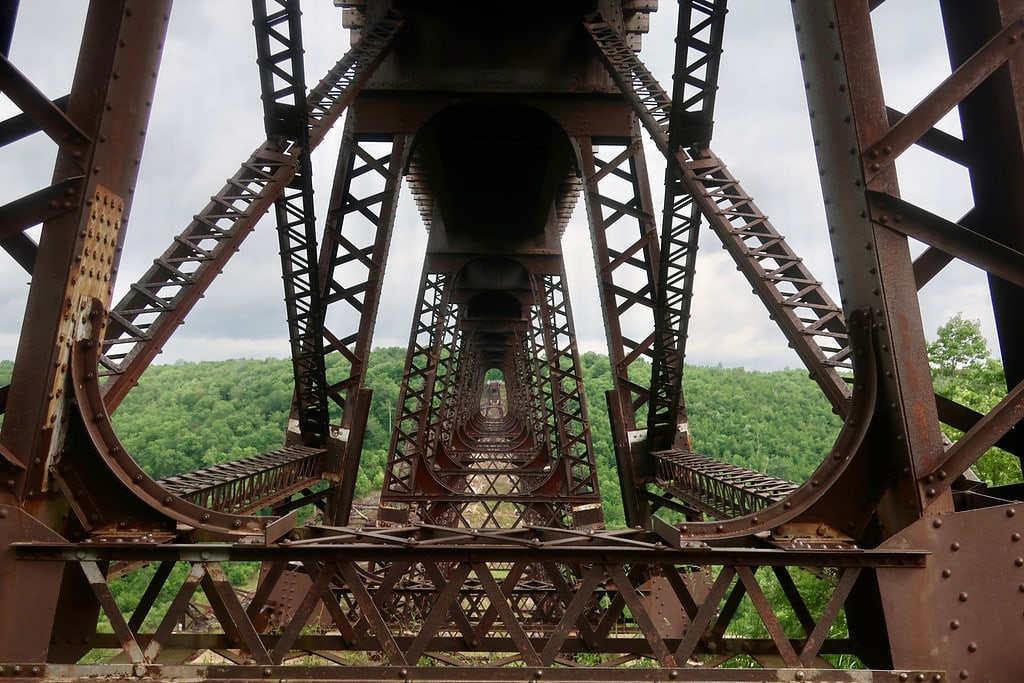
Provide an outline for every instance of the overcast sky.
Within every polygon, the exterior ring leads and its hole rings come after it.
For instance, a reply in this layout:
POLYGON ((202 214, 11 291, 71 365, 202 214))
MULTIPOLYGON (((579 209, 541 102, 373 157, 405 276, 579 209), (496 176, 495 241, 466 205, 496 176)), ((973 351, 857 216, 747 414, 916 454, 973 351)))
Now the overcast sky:
MULTIPOLYGON (((264 138, 250 6, 248 0, 177 0, 174 8, 114 302, 136 280, 264 138)), ((733 0, 727 21, 713 148, 837 301, 838 295, 826 233, 789 6, 786 0, 733 0)), ((281 356, 288 354, 278 256, 272 226, 265 220, 178 331, 158 361, 281 356)), ((799 362, 712 233, 702 235, 688 353, 689 363, 767 369, 799 366, 799 362)), ((903 0, 884 4, 874 13, 887 103, 906 111, 949 73, 937 11, 930 0, 903 0)), ((37 0, 22 2, 11 58, 51 98, 65 94, 70 86, 86 2, 78 0, 37 0)), ((409 193, 403 193, 383 296, 387 312, 378 318, 375 346, 406 345, 426 237, 409 193)), ((902 196, 948 218, 957 219, 971 207, 965 173, 929 153, 913 151, 900 160, 902 196)), ((578 340, 583 350, 604 350, 593 263, 582 202, 563 238, 578 340)), ((925 332, 930 339, 939 325, 958 311, 981 321, 990 338, 993 330, 983 278, 974 268, 950 267, 922 292, 925 332)), ((314 84, 348 47, 348 35, 331 0, 303 0, 307 80, 314 84)), ((7 148, 0 174, 4 203, 48 184, 55 150, 42 135, 7 148)), ((0 358, 13 358, 29 278, 10 258, 0 258, 0 358)), ((676 2, 662 0, 640 56, 664 85, 670 89, 676 2)), ((314 155, 318 215, 322 218, 340 138, 335 130, 314 155)), ((650 178, 661 178, 663 169, 653 148, 649 149, 650 178)), ((954 120, 942 124, 950 132, 959 133, 954 120)), ((655 205, 660 206, 661 188, 654 187, 655 205)), ((5 101, 4 117, 13 111, 5 101)))

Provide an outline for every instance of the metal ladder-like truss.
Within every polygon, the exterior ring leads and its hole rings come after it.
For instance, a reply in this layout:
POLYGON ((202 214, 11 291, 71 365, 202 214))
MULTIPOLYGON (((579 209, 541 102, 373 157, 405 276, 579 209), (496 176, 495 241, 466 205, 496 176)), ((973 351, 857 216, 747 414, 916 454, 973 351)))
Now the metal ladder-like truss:
MULTIPOLYGON (((582 191, 593 243, 613 378, 608 404, 628 530, 607 530, 566 280, 557 240, 501 255, 532 261, 508 311, 487 318, 460 287, 470 258, 447 243, 425 261, 375 527, 348 527, 370 401, 365 378, 403 172, 409 173, 428 227, 444 231, 447 207, 433 195, 437 160, 413 146, 405 123, 374 133, 347 117, 323 231, 313 218, 310 153, 369 84, 408 21, 369 3, 341 3, 359 41, 307 95, 297 0, 253 0, 267 138, 117 305, 109 301, 135 172, 122 166, 141 153, 141 141, 108 146, 110 130, 146 129, 143 99, 151 90, 168 10, 163 2, 93 3, 82 45, 89 59, 66 99, 43 96, 8 60, 16 11, 0 11, 0 89, 25 113, 0 125, 3 144, 42 130, 59 148, 53 185, 0 209, 0 245, 31 273, 33 282, 15 377, 0 393, 5 418, 0 435, 0 607, 20 619, 0 619, 0 675, 33 680, 116 678, 410 680, 453 678, 557 680, 609 680, 833 680, 851 659, 874 668, 849 675, 875 681, 1003 680, 1021 667, 1015 642, 992 630, 1019 596, 1019 487, 981 489, 961 476, 995 443, 1019 452, 1014 430, 1024 394, 1019 349, 1021 243, 1002 226, 1018 224, 1019 125, 992 113, 1019 109, 1014 68, 1024 36, 1024 9, 994 0, 977 12, 940 2, 955 73, 907 115, 886 108, 871 63, 871 2, 794 0, 794 12, 819 159, 830 227, 845 313, 709 147, 725 14, 725 0, 680 2, 672 97, 643 65, 629 41, 649 17, 650 3, 628 2, 607 17, 573 18, 578 37, 621 90, 619 113, 633 122, 612 136, 573 122, 571 172, 554 187, 543 230, 561 234, 582 191), (109 416, 272 203, 277 220, 295 384, 293 419, 284 449, 153 482, 123 449, 109 416), (699 230, 705 221, 723 244, 845 424, 809 481, 798 485, 694 454, 682 381, 699 230), (1011 391, 985 415, 934 395, 912 296, 954 256, 988 271, 1011 391), (955 224, 898 197, 894 160, 916 143, 970 169, 977 206, 955 224), (642 126, 668 163, 660 235, 640 135, 642 126), (117 604, 114 587, 129 576, 145 586, 133 610, 117 604), (236 566, 261 563, 259 585, 244 591, 228 578, 236 566), (963 140, 932 128, 952 107, 961 107, 963 140), (939 417, 967 433, 950 448, 939 437, 939 417), (322 509, 316 523, 300 527, 295 511, 314 502, 322 509), (104 648, 119 653, 106 664, 83 664, 85 654, 104 648), (736 660, 773 671, 708 671, 736 660), (908 235, 929 244, 915 263, 909 258, 908 235), (208 650, 224 658, 224 664, 185 664, 208 650), (858 179, 855 192, 834 177, 838 168, 858 179), (44 222, 38 246, 23 230, 44 222), (676 524, 654 514, 679 512, 676 524)), ((419 24, 395 61, 430 34, 419 24)), ((390 88, 386 71, 367 102, 390 88)))
POLYGON ((284 191, 300 168, 302 154, 314 149, 345 110, 382 56, 402 21, 388 17, 367 31, 358 45, 342 58, 309 94, 305 103, 308 119, 307 146, 294 144, 276 130, 273 138, 260 145, 168 248, 111 311, 104 351, 104 369, 113 376, 104 386, 107 408, 114 409, 149 364, 258 221, 284 191))
POLYGON ((578 355, 571 326, 571 315, 563 275, 538 276, 529 318, 516 323, 528 348, 519 351, 514 343, 497 348, 462 328, 466 317, 450 300, 453 278, 442 273, 425 273, 403 384, 378 515, 379 523, 407 524, 414 520, 433 525, 476 528, 514 528, 527 524, 571 528, 601 527, 603 520, 594 456, 588 429, 578 355), (481 408, 484 370, 492 366, 505 370, 505 400, 497 396, 491 399, 499 415, 487 416, 481 408))

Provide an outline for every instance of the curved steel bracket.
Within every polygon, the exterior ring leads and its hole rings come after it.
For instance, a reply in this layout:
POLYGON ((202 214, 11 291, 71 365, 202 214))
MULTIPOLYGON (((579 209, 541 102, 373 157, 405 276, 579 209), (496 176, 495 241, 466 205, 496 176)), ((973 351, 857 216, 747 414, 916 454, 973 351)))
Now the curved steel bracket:
POLYGON ((808 480, 783 499, 757 512, 729 519, 706 522, 687 522, 674 526, 655 516, 654 531, 674 546, 682 547, 689 541, 732 538, 770 531, 781 525, 792 521, 809 510, 839 481, 863 442, 871 424, 876 405, 878 386, 876 361, 871 332, 871 313, 868 308, 852 312, 848 320, 850 339, 854 354, 855 384, 850 408, 841 430, 830 452, 808 480))
MULTIPOLYGON (((102 325, 92 325, 88 337, 75 342, 72 352, 72 382, 82 427, 87 437, 86 447, 63 456, 55 465, 55 475, 65 488, 68 481, 94 481, 101 478, 101 494, 116 491, 126 498, 115 501, 118 509, 128 508, 134 511, 131 519, 107 520, 82 519, 83 525, 93 533, 127 531, 141 519, 162 529, 174 529, 178 532, 198 530, 206 537, 228 540, 255 536, 258 542, 272 543, 295 527, 295 512, 282 518, 234 515, 200 507, 166 490, 145 472, 126 450, 114 430, 102 396, 98 369, 101 344, 102 325)), ((107 314, 100 301, 92 299, 90 317, 99 318, 107 314)), ((66 491, 71 499, 78 491, 66 491)), ((72 506, 83 516, 73 501, 72 506)))

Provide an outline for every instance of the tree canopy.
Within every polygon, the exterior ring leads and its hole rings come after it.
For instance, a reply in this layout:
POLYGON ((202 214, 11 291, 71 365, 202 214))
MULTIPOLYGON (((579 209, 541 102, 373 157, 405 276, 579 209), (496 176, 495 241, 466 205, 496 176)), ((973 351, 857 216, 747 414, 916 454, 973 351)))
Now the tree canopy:
MULTIPOLYGON (((177 363, 150 367, 114 416, 114 424, 126 447, 152 476, 159 478, 277 449, 282 445, 292 396, 291 364, 286 358, 177 363)), ((753 372, 738 368, 688 366, 684 386, 694 448, 700 454, 793 481, 804 481, 828 452, 842 423, 804 371, 753 372)), ((938 328, 935 340, 929 344, 935 391, 979 412, 986 412, 1007 393, 1001 364, 992 358, 978 322, 958 314, 938 328)), ((405 359, 405 349, 395 347, 373 350, 365 384, 374 392, 356 491, 358 496, 371 496, 381 489, 405 359)), ((613 375, 608 356, 587 352, 581 358, 595 457, 609 527, 624 524, 611 432, 604 395, 612 386, 613 375)), ((994 448, 974 468, 979 477, 994 485, 1020 482, 1021 474, 1017 457, 994 448)), ((328 366, 329 381, 340 379, 347 369, 337 364, 328 366)), ((0 360, 0 381, 8 381, 14 363, 0 360)), ((961 436, 954 429, 943 427, 952 440, 961 436)), ((650 371, 640 366, 639 375, 650 371)), ((646 377, 633 378, 642 384, 646 377)))
POLYGON ((938 328, 935 340, 928 344, 929 359, 938 377, 951 378, 964 368, 972 368, 986 363, 991 357, 987 342, 981 331, 980 321, 963 318, 963 312, 959 312, 938 328))
MULTIPOLYGON (((981 331, 980 321, 967 319, 959 312, 937 329, 935 340, 928 345, 934 389, 937 393, 980 413, 986 413, 1006 395, 1007 387, 1002 364, 991 357, 987 341, 981 331)), ((1014 455, 994 447, 984 454, 971 469, 979 478, 992 487, 1021 482, 1020 460, 1014 455)), ((963 433, 956 429, 943 424, 943 431, 953 441, 959 440, 963 433)))

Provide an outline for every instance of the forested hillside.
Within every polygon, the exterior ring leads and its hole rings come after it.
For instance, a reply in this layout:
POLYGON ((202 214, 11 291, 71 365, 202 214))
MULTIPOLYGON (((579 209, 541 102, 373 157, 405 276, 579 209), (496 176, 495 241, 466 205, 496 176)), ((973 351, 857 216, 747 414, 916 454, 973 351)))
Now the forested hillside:
MULTIPOLYGON (((156 478, 280 448, 291 398, 291 368, 288 360, 271 359, 186 363, 151 367, 115 414, 114 423, 128 450, 156 478)), ((801 480, 816 466, 832 444, 841 423, 803 371, 749 372, 739 369, 694 367, 686 369, 686 396, 696 448, 700 453, 792 480, 801 480)), ((374 394, 356 495, 363 496, 379 491, 383 478, 391 422, 394 418, 404 362, 404 349, 384 348, 373 352, 366 382, 374 394)), ((596 456, 609 525, 622 525, 623 519, 604 392, 611 388, 611 370, 607 356, 587 352, 582 358, 596 456)))
MULTIPOLYGON (((280 448, 292 395, 291 361, 270 359, 174 364, 151 367, 114 415, 115 426, 129 452, 156 478, 280 448)), ((804 480, 828 452, 841 426, 815 384, 800 370, 753 372, 733 368, 687 367, 684 386, 695 449, 701 454, 795 481, 804 480)), ((958 316, 938 330, 938 337, 930 347, 936 390, 976 410, 987 410, 1006 393, 1001 364, 991 358, 977 323, 958 316)), ((373 351, 366 379, 374 397, 356 492, 360 498, 380 491, 404 364, 404 349, 386 348, 373 351)), ((604 393, 613 385, 608 357, 588 352, 582 358, 593 440, 608 527, 621 527, 624 522, 604 393)), ((1018 459, 995 448, 973 468, 980 478, 996 485, 1021 481, 1018 459)), ((114 594, 123 610, 138 604, 156 567, 146 567, 113 583, 114 594)), ((810 608, 820 614, 831 593, 831 586, 799 571, 795 577, 810 608)), ((753 605, 745 599, 731 628, 738 635, 767 638, 753 605)), ((234 585, 254 586, 258 567, 255 563, 232 563, 229 568, 234 585)), ((155 628, 171 597, 162 594, 146 621, 155 628)), ((780 584, 769 576, 764 588, 774 605, 783 599, 780 584)), ((8 382, 14 363, 0 360, 0 386, 8 382)), ((178 564, 170 581, 173 586, 183 581, 188 565, 178 564)), ((343 367, 328 367, 330 381, 341 379, 343 367)), ((842 633, 846 622, 841 614, 836 627, 842 633)), ((741 666, 752 664, 742 657, 733 664, 741 666)), ((953 440, 960 435, 947 429, 953 440)), ((647 378, 633 377, 643 385, 647 378)))
MULTIPOLYGON (((114 424, 126 447, 152 476, 158 478, 272 450, 281 447, 292 394, 291 363, 287 359, 182 363, 151 366, 114 415, 114 424)), ((735 368, 687 367, 684 385, 694 447, 698 453, 794 481, 804 480, 831 448, 841 422, 804 370, 753 372, 735 368)), ((1005 393, 1001 365, 991 358, 976 322, 957 316, 942 327, 930 348, 937 390, 977 410, 987 410, 1005 393)), ((384 348, 373 351, 366 383, 374 394, 356 493, 360 498, 380 491, 404 364, 405 349, 384 348)), ((624 521, 604 394, 613 384, 608 357, 585 352, 582 361, 594 447, 608 526, 620 526, 624 521)), ((981 478, 995 484, 1020 481, 1018 459, 995 449, 974 468, 981 478)), ((7 384, 14 363, 1 361, 0 382, 7 384)), ((328 367, 329 380, 339 380, 343 367, 328 367)))

